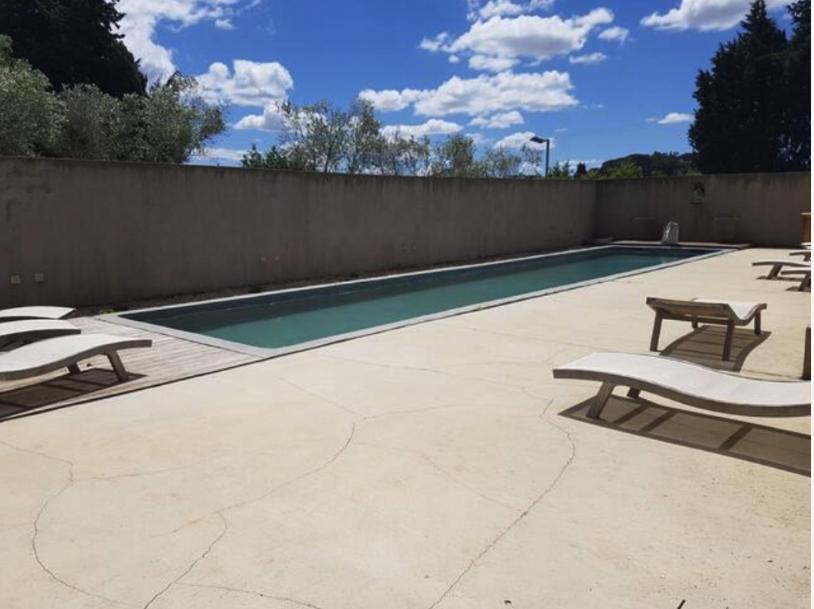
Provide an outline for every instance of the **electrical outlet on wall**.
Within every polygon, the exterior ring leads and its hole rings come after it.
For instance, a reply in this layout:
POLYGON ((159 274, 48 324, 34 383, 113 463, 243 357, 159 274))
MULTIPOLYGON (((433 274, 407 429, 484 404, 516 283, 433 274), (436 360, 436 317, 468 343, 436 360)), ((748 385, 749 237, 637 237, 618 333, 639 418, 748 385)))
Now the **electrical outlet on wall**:
POLYGON ((21 283, 21 276, 18 274, 11 274, 9 278, 9 281, 10 285, 20 285, 21 283))
POLYGON ((35 283, 44 283, 45 279, 45 277, 44 272, 35 272, 33 278, 35 283))

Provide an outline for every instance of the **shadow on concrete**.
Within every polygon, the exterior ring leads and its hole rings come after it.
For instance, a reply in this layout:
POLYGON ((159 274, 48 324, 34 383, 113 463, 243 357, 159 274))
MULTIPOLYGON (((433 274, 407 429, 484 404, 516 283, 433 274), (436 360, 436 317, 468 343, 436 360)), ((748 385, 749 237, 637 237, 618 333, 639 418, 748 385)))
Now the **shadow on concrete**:
MULTIPOLYGON (((47 407, 63 401, 91 397, 93 393, 120 383, 113 371, 101 368, 91 368, 76 374, 67 374, 49 379, 39 383, 16 388, 0 393, 0 421, 54 410, 47 407)), ((143 376, 129 372, 130 380, 143 376)), ((72 406, 68 404, 63 407, 72 406)))
POLYGON ((697 412, 677 409, 640 399, 634 400, 614 395, 606 405, 599 420, 587 418, 586 413, 591 403, 590 399, 560 412, 561 416, 623 432, 756 463, 810 477, 811 469, 811 437, 805 434, 697 412))
POLYGON ((724 326, 705 325, 698 328, 674 341, 661 351, 661 355, 702 365, 721 370, 735 372, 741 370, 749 354, 769 337, 772 333, 765 331, 756 336, 751 328, 736 328, 733 337, 730 360, 724 361, 722 357, 726 330, 724 326))

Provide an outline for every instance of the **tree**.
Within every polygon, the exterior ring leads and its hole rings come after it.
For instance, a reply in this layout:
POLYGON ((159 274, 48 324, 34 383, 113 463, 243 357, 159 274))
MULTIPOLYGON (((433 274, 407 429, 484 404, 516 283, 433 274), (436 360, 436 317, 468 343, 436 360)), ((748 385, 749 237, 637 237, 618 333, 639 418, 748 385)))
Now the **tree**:
POLYGON ((104 93, 94 85, 82 84, 63 90, 59 97, 64 109, 64 123, 54 145, 49 152, 50 155, 66 158, 101 159, 119 159, 119 148, 123 133, 123 118, 121 114, 120 101, 113 97, 104 93))
POLYGON ((459 134, 449 135, 447 140, 436 146, 434 160, 431 167, 431 175, 441 177, 482 177, 486 174, 483 165, 476 160, 475 141, 470 137, 459 134))
POLYGON ((520 156, 509 152, 503 148, 493 148, 484 155, 482 163, 484 172, 488 177, 499 178, 508 178, 518 176, 521 172, 521 168, 523 160, 520 156))
POLYGON ((639 178, 643 177, 643 172, 640 166, 632 162, 628 161, 612 167, 607 170, 603 168, 600 172, 599 178, 612 179, 622 179, 639 178))
POLYGON ((241 166, 246 168, 261 169, 269 169, 295 171, 305 171, 304 164, 297 164, 297 159, 291 158, 282 150, 273 145, 265 154, 261 153, 253 143, 251 149, 244 154, 241 160, 241 166))
POLYGON ((547 177, 550 179, 570 179, 572 176, 571 166, 569 161, 562 163, 558 162, 552 167, 550 169, 547 177))
POLYGON ((115 32, 123 15, 115 9, 116 0, 1 0, 0 5, 0 33, 10 36, 14 42, 16 55, 26 60, 34 67, 44 73, 57 92, 68 86, 79 84, 94 84, 104 92, 117 97, 130 93, 144 94, 147 80, 139 69, 138 63, 121 41, 121 35, 115 32))
POLYGON ((785 150, 791 169, 809 169, 811 154, 811 118, 810 114, 811 92, 811 46, 810 42, 811 30, 811 11, 810 0, 800 0, 787 7, 793 23, 793 32, 790 42, 787 62, 788 88, 786 100, 786 106, 788 114, 786 125, 787 139, 785 143, 785 150))
POLYGON ((347 173, 351 174, 364 173, 373 173, 381 168, 381 156, 386 143, 381 133, 381 126, 375 115, 374 106, 367 100, 357 100, 353 105, 349 114, 347 145, 347 173))
POLYGON ((62 108, 52 91, 47 78, 42 72, 34 69, 25 61, 14 58, 11 53, 12 49, 11 40, 6 36, 0 36, 0 154, 27 156, 39 154, 51 147, 58 135, 62 120, 62 108))
POLYGON ((397 133, 391 137, 385 138, 379 157, 379 173, 386 175, 427 175, 430 171, 432 148, 428 137, 416 138, 412 136, 404 137, 397 133))
POLYGON ((581 179, 587 176, 588 173, 586 164, 582 162, 578 162, 574 174, 574 179, 581 179))
MULTIPOLYGON (((789 58, 789 45, 785 34, 768 15, 764 0, 755 0, 742 24, 742 30, 734 40, 720 46, 712 61, 712 69, 699 71, 694 96, 698 103, 694 121, 689 130, 689 139, 696 153, 699 169, 704 173, 723 172, 780 171, 799 168, 800 141, 808 138, 808 132, 791 117, 791 109, 786 99, 801 83, 790 81, 789 58), (791 153, 790 148, 796 149, 797 155, 791 153)), ((795 6, 791 15, 805 13, 805 5, 795 6)), ((797 30, 803 38, 808 25, 797 24, 797 30)), ((806 55, 805 61, 799 53, 798 59, 810 67, 810 58, 806 55)))

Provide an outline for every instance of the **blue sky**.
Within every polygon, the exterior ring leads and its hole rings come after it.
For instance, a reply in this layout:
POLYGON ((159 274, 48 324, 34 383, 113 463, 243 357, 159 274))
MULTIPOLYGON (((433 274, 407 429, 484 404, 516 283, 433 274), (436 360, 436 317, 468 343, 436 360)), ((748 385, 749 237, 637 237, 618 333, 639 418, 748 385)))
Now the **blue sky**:
MULTIPOLYGON (((532 132, 556 140, 551 160, 588 161, 592 164, 634 152, 689 151, 686 134, 694 104, 692 96, 696 71, 706 66, 720 43, 733 37, 749 0, 584 1, 580 0, 357 0, 300 2, 275 0, 120 0, 123 38, 153 81, 176 70, 198 77, 205 97, 227 104, 229 130, 215 141, 205 162, 231 164, 254 142, 263 150, 276 141, 277 105, 287 99, 301 105, 325 99, 344 108, 361 95, 375 104, 382 123, 405 134, 427 134, 436 139, 457 131, 475 137, 481 148, 520 146, 532 132)), ((769 0, 770 9, 781 24, 787 24, 783 0, 769 0)))

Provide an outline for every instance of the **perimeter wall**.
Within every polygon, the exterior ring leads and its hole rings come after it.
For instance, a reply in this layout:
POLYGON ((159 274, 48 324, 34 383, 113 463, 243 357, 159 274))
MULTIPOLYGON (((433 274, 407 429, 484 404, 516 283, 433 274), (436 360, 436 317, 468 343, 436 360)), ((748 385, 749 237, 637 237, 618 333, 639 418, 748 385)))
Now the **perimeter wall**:
POLYGON ((472 180, 306 174, 224 168, 40 159, 0 158, 0 307, 27 304, 103 305, 192 293, 379 272, 577 246, 595 237, 612 236, 617 239, 658 239, 662 225, 671 218, 680 222, 682 240, 749 242, 760 245, 792 246, 800 240, 800 213, 809 207, 810 174, 709 176, 691 178, 597 181, 472 180))

